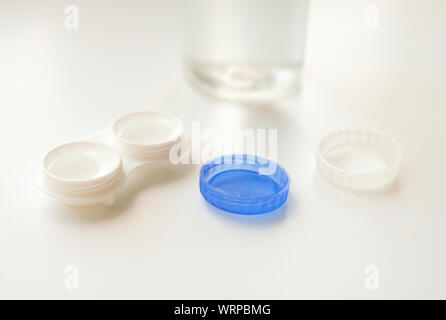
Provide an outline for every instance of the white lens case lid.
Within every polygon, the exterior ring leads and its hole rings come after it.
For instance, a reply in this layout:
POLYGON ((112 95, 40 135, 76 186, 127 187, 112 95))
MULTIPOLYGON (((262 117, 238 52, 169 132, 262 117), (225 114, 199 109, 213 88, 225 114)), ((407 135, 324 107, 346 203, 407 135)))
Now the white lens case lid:
POLYGON ((51 150, 44 156, 38 180, 40 188, 48 195, 70 205, 90 205, 102 203, 108 206, 112 205, 118 188, 123 186, 125 178, 131 174, 134 170, 146 165, 169 165, 169 150, 179 142, 185 148, 186 135, 181 121, 172 115, 156 111, 143 111, 125 115, 117 119, 113 124, 111 130, 103 130, 84 141, 71 142, 63 144, 51 150))
POLYGON ((321 175, 330 182, 339 186, 352 189, 372 189, 381 187, 389 184, 395 179, 398 174, 402 155, 402 149, 395 139, 386 136, 376 131, 360 129, 353 129, 335 132, 327 136, 320 142, 316 158, 317 166, 321 175))

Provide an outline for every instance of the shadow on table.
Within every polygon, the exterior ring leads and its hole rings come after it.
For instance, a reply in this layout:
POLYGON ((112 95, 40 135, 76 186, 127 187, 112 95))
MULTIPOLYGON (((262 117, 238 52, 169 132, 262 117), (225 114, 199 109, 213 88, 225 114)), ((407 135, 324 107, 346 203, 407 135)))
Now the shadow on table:
POLYGON ((54 212, 60 212, 63 219, 69 219, 82 220, 88 222, 98 222, 111 219, 125 213, 140 192, 163 184, 168 184, 182 179, 188 176, 193 170, 193 166, 186 165, 179 167, 143 167, 136 170, 126 179, 125 184, 121 190, 117 192, 114 206, 108 207, 101 204, 90 206, 72 206, 63 204, 52 200, 50 205, 59 207, 50 209, 54 212))
POLYGON ((214 215, 218 218, 228 223, 244 224, 255 227, 263 225, 266 226, 276 224, 283 222, 288 215, 292 212, 296 212, 296 207, 295 200, 292 194, 289 194, 287 202, 286 202, 279 208, 270 212, 259 214, 252 215, 236 214, 224 211, 215 207, 210 204, 204 199, 201 200, 205 203, 205 207, 208 212, 214 215), (293 208, 293 210, 289 209, 293 208))
POLYGON ((385 199, 398 193, 401 189, 401 185, 399 181, 398 176, 394 181, 389 184, 377 188, 360 190, 346 188, 335 185, 327 181, 316 171, 313 177, 313 183, 315 192, 324 197, 328 200, 332 199, 332 200, 341 198, 345 199, 349 199, 353 201, 356 199, 369 199, 371 200, 377 198, 385 199))

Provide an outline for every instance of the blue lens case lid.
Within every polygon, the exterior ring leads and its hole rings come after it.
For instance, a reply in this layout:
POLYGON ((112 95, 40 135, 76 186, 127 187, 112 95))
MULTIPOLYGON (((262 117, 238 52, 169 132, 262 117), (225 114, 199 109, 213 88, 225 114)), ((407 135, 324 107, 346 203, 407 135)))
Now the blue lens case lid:
POLYGON ((200 192, 207 201, 217 208, 233 213, 248 215, 252 215, 264 213, 272 211, 283 205, 287 200, 290 182, 289 176, 285 169, 273 161, 253 155, 245 155, 230 155, 218 157, 203 165, 200 171, 200 192))

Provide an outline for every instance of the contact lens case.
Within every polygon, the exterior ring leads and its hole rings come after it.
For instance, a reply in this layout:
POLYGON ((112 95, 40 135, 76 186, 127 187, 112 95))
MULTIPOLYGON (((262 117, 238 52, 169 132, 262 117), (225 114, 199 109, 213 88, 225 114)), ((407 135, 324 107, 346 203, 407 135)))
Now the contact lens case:
POLYGON ((49 151, 43 158, 38 178, 38 183, 40 187, 46 194, 67 204, 79 206, 93 205, 101 203, 107 206, 114 205, 116 191, 123 186, 126 178, 134 171, 143 166, 152 165, 166 166, 170 164, 169 153, 173 146, 179 144, 183 146, 187 139, 182 122, 172 114, 156 111, 142 111, 124 115, 113 122, 112 126, 81 141, 76 141, 63 144, 49 151))

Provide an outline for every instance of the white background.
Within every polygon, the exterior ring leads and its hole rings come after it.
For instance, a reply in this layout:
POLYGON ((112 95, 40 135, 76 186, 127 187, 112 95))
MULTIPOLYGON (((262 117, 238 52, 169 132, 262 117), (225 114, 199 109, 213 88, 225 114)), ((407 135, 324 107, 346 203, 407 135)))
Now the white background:
POLYGON ((184 83, 181 66, 181 12, 179 3, 171 1, 24 1, 0 0, 0 11, 0 294, 1 298, 408 298, 446 298, 446 174, 444 170, 446 163, 446 2, 441 0, 313 1, 310 11, 304 89, 295 99, 279 106, 245 107, 223 103, 201 96, 184 83), (288 203, 276 212, 258 217, 245 217, 228 214, 213 208, 205 202, 198 190, 199 165, 176 171, 161 170, 144 172, 129 182, 128 191, 115 207, 72 208, 62 205, 43 195, 35 186, 34 176, 44 152, 60 143, 78 139, 108 125, 119 115, 140 109, 157 109, 169 111, 181 118, 189 130, 193 120, 201 120, 202 129, 229 126, 248 128, 278 128, 279 161, 290 173, 292 184, 288 203), (401 173, 394 187, 384 192, 356 193, 341 190, 326 183, 315 170, 314 153, 319 140, 330 131, 352 127, 374 128, 395 137, 405 149, 401 173), (80 11, 79 31, 66 31, 64 9, 67 4, 76 4, 80 11), (380 23, 378 30, 367 30, 365 9, 370 3, 378 6, 380 23), (379 290, 365 290, 365 269, 369 264, 378 267, 379 290), (75 265, 79 271, 79 290, 66 290, 65 267, 75 265))

